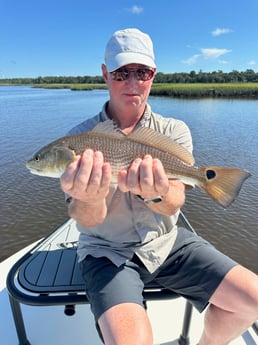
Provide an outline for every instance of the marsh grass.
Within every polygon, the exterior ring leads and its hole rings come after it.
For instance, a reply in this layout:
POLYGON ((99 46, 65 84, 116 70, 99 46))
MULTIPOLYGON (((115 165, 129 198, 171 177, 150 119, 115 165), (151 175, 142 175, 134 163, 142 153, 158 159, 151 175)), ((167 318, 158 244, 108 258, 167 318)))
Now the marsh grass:
MULTIPOLYGON (((151 95, 156 96, 166 96, 173 97, 192 98, 213 97, 240 98, 258 98, 258 83, 213 83, 176 84, 170 84, 154 83, 151 90, 151 95)), ((57 89, 61 89, 66 88, 70 89, 74 91, 78 90, 83 91, 89 91, 99 89, 107 89, 106 84, 36 84, 32 87, 40 88, 57 89)))
POLYGON ((42 83, 44 84, 35 84, 31 87, 36 88, 57 89, 70 89, 74 91, 89 91, 99 89, 107 89, 107 86, 104 84, 62 84, 48 84, 42 83))
POLYGON ((204 97, 247 97, 258 98, 258 83, 235 83, 221 84, 217 83, 211 84, 212 83, 203 84, 205 83, 185 84, 156 84, 154 83, 152 87, 151 94, 157 96, 183 97, 195 97, 199 98, 204 97))

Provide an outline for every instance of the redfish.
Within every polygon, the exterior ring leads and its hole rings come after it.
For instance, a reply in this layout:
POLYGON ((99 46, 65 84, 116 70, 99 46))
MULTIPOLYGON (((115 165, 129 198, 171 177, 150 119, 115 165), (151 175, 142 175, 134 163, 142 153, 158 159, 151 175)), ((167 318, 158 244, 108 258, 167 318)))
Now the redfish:
POLYGON ((112 168, 112 181, 116 183, 118 171, 129 167, 133 160, 138 157, 142 158, 147 154, 159 159, 162 163, 169 179, 178 179, 187 185, 196 186, 204 191, 219 204, 225 208, 229 206, 235 199, 239 193, 243 183, 251 175, 248 171, 232 167, 224 167, 208 166, 200 167, 194 166, 194 159, 191 153, 182 146, 166 136, 146 127, 141 127, 126 136, 121 130, 115 129, 112 121, 108 120, 99 124, 90 131, 80 134, 66 136, 56 140, 42 148, 26 163, 26 167, 34 174, 57 178, 61 176, 69 164, 74 160, 76 156, 81 155, 85 149, 89 148, 95 151, 102 151, 105 161, 110 163, 112 168))

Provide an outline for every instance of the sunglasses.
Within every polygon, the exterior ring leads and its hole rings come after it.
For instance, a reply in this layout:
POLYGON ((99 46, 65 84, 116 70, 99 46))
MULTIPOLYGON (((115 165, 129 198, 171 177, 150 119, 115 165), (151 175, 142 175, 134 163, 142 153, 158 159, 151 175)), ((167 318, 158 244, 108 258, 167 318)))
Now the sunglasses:
POLYGON ((111 73, 111 75, 112 79, 116 81, 124 81, 130 78, 131 73, 133 73, 135 78, 140 81, 147 81, 152 79, 154 75, 155 72, 151 69, 145 68, 133 69, 121 68, 109 73, 111 73))

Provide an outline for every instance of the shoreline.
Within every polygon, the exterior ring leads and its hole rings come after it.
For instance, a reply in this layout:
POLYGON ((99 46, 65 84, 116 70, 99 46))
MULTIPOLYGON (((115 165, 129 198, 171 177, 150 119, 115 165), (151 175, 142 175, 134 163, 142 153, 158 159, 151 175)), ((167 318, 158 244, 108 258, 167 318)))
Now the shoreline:
MULTIPOLYGON (((258 83, 197 83, 189 84, 153 83, 150 95, 153 96, 161 96, 183 98, 202 98, 207 97, 218 98, 245 98, 258 99, 258 83)), ((104 84, 43 84, 35 85, 35 84, 31 87, 37 88, 60 89, 67 88, 73 91, 82 91, 103 90, 107 90, 107 86, 104 84)))
MULTIPOLYGON (((253 99, 258 99, 258 83, 188 83, 153 83, 150 95, 153 96, 159 96, 181 98, 230 98, 253 99)), ((55 83, 51 84, 43 83, 41 84, 29 84, 24 85, 6 84, 0 84, 0 86, 30 86, 33 88, 58 89, 69 89, 73 91, 107 90, 106 84, 99 84, 79 83, 75 84, 63 83, 55 83)))

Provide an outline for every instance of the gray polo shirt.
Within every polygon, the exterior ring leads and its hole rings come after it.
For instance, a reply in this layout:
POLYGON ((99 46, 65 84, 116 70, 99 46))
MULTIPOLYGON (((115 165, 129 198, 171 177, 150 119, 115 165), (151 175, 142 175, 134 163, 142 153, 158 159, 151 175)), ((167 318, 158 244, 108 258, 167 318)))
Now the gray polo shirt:
MULTIPOLYGON (((107 200, 107 215, 103 223, 95 227, 84 227, 77 223, 78 232, 80 232, 78 250, 79 261, 81 261, 88 255, 99 257, 105 256, 118 266, 122 265, 125 261, 131 259, 135 253, 150 272, 154 272, 165 260, 174 244, 177 233, 177 227, 176 225, 178 214, 169 217, 154 212, 149 209, 140 198, 130 192, 122 193, 116 185, 111 185, 107 200)), ((189 129, 184 122, 171 118, 165 118, 153 112, 148 104, 142 118, 136 127, 143 126, 151 128, 168 136, 182 145, 192 153, 192 141, 189 129)), ((73 134, 82 133, 91 130, 97 123, 108 120, 106 112, 106 103, 102 110, 98 115, 83 122, 71 130, 68 134, 73 134)))

